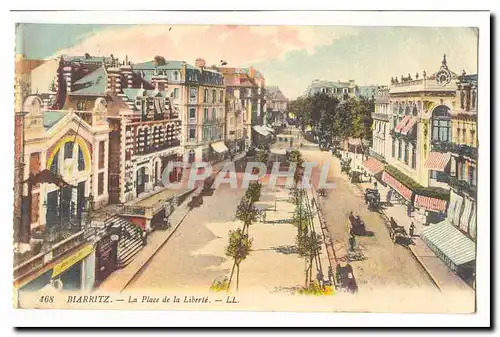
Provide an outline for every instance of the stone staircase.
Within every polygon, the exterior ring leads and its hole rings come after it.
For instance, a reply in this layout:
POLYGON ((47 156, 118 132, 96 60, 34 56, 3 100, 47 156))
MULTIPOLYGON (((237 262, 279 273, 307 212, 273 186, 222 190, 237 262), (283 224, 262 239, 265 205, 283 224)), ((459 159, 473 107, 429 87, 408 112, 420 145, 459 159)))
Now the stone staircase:
POLYGON ((117 269, 123 268, 129 264, 135 257, 143 247, 143 231, 132 223, 119 216, 116 215, 106 220, 106 225, 120 232, 120 239, 118 245, 117 269))

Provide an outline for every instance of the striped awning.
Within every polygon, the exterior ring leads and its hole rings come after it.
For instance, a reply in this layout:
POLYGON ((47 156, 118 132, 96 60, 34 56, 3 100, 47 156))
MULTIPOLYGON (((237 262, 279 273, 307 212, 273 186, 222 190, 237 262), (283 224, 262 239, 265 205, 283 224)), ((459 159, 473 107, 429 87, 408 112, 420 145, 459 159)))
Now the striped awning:
POLYGON ((464 203, 464 208, 462 214, 459 219, 459 227, 462 231, 466 233, 469 232, 469 222, 471 214, 473 207, 473 203, 471 199, 467 198, 465 198, 464 203))
POLYGON ((421 234, 421 236, 424 241, 454 272, 457 267, 475 260, 475 255, 476 247, 475 243, 447 221, 446 221, 432 225, 426 229, 421 234))
POLYGON ((434 152, 430 152, 428 157, 425 163, 425 167, 430 170, 440 171, 444 171, 445 168, 449 161, 450 161, 451 155, 448 151, 448 153, 434 152))
POLYGON ((402 120, 397 124, 395 128, 395 132, 401 132, 402 129, 406 124, 410 118, 411 117, 407 115, 405 116, 404 116, 402 120))
POLYGON ((415 199, 415 207, 422 208, 423 208, 430 211, 442 212, 446 212, 447 202, 446 200, 443 200, 426 196, 418 195, 417 195, 415 199))
POLYGON ((411 117, 410 119, 404 127, 402 128, 401 133, 401 134, 405 135, 409 134, 408 133, 413 127, 416 123, 418 119, 416 118, 418 117, 411 117))
POLYGON ((217 142, 210 144, 210 145, 214 151, 218 152, 219 153, 223 153, 228 151, 228 149, 226 145, 225 145, 223 141, 219 141, 221 142, 217 142))
POLYGON ((413 192, 404 185, 402 183, 392 176, 385 171, 384 171, 382 176, 382 180, 386 183, 399 194, 405 198, 406 200, 410 201, 413 194, 413 192))
POLYGON ((371 157, 365 161, 364 160, 363 165, 371 174, 375 175, 379 173, 384 170, 384 164, 375 158, 371 157))

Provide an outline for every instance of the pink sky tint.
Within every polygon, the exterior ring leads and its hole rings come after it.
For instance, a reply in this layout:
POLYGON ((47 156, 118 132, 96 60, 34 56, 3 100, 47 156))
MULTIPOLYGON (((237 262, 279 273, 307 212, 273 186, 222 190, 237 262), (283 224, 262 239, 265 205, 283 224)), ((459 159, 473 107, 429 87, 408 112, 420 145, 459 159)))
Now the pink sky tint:
POLYGON ((193 63, 196 58, 201 57, 205 58, 208 64, 217 64, 222 60, 227 61, 229 66, 239 66, 245 64, 249 64, 265 60, 281 58, 288 52, 296 50, 306 50, 311 54, 317 46, 329 44, 334 40, 341 37, 358 33, 353 28, 297 26, 240 26, 220 25, 216 26, 186 25, 137 25, 139 26, 116 27, 105 30, 91 36, 82 42, 67 49, 59 50, 54 56, 62 54, 81 55, 88 53, 92 55, 107 55, 112 54, 123 60, 126 54, 133 62, 140 62, 153 59, 154 55, 162 55, 168 59, 183 60, 193 63))

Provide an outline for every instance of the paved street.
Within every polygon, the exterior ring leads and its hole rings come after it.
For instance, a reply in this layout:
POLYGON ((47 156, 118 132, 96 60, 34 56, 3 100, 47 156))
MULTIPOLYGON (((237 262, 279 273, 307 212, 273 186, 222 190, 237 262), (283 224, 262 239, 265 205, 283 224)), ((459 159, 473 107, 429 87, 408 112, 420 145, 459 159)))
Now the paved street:
POLYGON ((391 241, 383 220, 379 214, 368 211, 359 191, 340 177, 340 168, 329 152, 323 152, 316 149, 301 150, 307 160, 321 164, 329 162, 330 166, 328 177, 328 182, 334 182, 336 185, 334 189, 328 191, 328 196, 322 199, 321 204, 331 237, 334 239, 335 250, 338 258, 342 258, 346 255, 348 244, 348 223, 347 214, 352 211, 364 220, 368 231, 374 231, 374 237, 356 237, 357 248, 364 256, 366 260, 352 262, 355 272, 355 276, 361 292, 384 288, 423 288, 438 292, 425 271, 406 248, 395 244, 391 241))

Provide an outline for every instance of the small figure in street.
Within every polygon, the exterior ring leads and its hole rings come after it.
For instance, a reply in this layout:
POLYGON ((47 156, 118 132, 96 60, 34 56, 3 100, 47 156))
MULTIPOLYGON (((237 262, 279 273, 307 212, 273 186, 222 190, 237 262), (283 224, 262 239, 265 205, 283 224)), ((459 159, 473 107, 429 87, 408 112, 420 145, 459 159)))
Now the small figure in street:
POLYGON ((263 223, 266 223, 266 212, 263 212, 262 217, 263 223))
POLYGON ((392 191, 390 188, 386 195, 386 203, 389 204, 391 203, 392 191))
POLYGON ((407 213, 408 217, 412 217, 412 207, 410 203, 408 203, 407 209, 407 213))
POLYGON ((334 276, 332 266, 330 266, 332 265, 328 266, 328 278, 330 281, 331 282, 335 281, 334 280, 334 276))
POLYGON ((375 180, 374 184, 374 188, 377 189, 378 188, 378 184, 375 180))
POLYGON ((355 237, 352 233, 349 239, 349 241, 350 251, 354 252, 355 251, 355 247, 356 243, 355 237))
POLYGON ((147 231, 142 231, 142 234, 143 246, 146 246, 147 244, 147 233, 148 235, 147 231))
POLYGON ((415 226, 413 222, 412 222, 409 228, 409 233, 410 237, 413 237, 414 236, 415 226))

